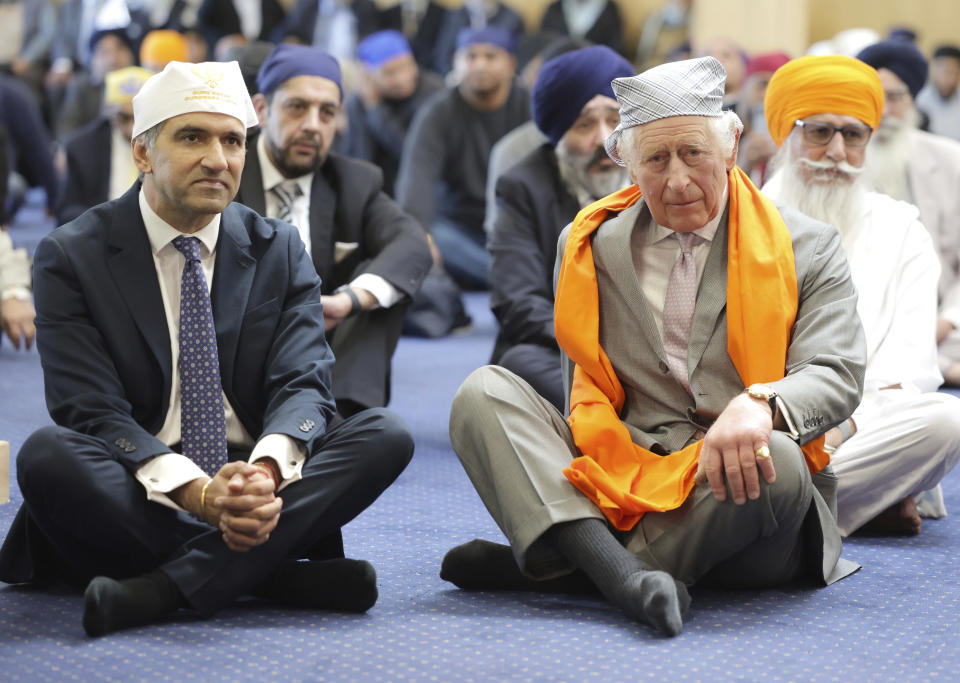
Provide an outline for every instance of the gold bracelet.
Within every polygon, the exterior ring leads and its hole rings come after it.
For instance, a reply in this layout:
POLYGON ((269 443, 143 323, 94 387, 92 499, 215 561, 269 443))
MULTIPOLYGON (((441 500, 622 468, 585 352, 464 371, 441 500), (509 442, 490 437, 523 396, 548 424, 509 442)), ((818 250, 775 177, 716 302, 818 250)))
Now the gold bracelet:
POLYGON ((205 510, 205 502, 206 498, 207 490, 209 486, 212 482, 214 478, 209 478, 207 482, 203 486, 201 491, 200 502, 201 508, 200 513, 200 517, 203 521, 205 510))

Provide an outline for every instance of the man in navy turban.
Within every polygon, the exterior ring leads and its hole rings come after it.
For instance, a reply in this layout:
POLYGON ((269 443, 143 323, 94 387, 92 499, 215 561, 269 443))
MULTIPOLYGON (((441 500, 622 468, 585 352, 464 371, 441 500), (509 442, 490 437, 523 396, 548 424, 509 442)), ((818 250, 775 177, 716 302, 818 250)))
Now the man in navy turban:
POLYGON ((259 93, 252 98, 263 130, 248 140, 246 161, 237 200, 264 215, 294 224, 322 280, 322 298, 327 339, 336 357, 332 386, 339 416, 346 418, 366 408, 383 407, 388 403, 391 359, 400 335, 404 311, 431 265, 428 245, 420 226, 383 192, 383 175, 375 165, 330 152, 336 133, 342 98, 341 73, 337 59, 320 49, 283 43, 264 62, 258 74, 259 93))
POLYGON ((496 185, 497 213, 489 243, 491 255, 491 307, 501 326, 491 361, 519 375, 562 411, 563 391, 559 349, 554 334, 553 270, 558 235, 582 207, 629 184, 627 172, 608 157, 603 141, 620 124, 619 109, 611 85, 612 79, 634 75, 632 64, 607 46, 594 46, 568 52, 547 61, 540 70, 532 95, 533 119, 547 141, 498 178, 496 185))
POLYGON ((378 165, 384 172, 384 189, 388 194, 393 195, 403 147, 413 117, 433 93, 443 88, 442 78, 430 71, 419 68, 410 44, 402 33, 393 29, 376 32, 364 39, 357 47, 357 59, 359 63, 359 88, 349 96, 346 105, 348 129, 342 151, 345 155, 366 160, 378 165))

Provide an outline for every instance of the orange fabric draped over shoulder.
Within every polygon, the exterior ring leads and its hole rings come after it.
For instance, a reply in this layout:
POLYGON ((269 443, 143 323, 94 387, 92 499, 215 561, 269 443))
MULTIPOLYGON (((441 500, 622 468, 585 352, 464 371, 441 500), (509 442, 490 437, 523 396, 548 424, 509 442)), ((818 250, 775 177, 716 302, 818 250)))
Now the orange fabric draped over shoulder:
MULTIPOLYGON (((637 186, 631 186, 583 209, 575 219, 568 236, 558 281, 555 303, 555 325, 558 342, 575 365, 568 422, 580 455, 563 471, 567 478, 597 505, 616 529, 631 530, 647 511, 664 511, 679 508, 693 488, 702 440, 663 457, 635 445, 619 417, 626 395, 611 363, 599 342, 599 300, 591 236, 607 218, 635 204, 642 196, 637 186)), ((745 386, 759 382, 771 382, 784 377, 786 355, 798 306, 796 275, 791 236, 774 206, 736 166, 729 174, 729 194, 727 303, 728 353, 745 386)), ((810 471, 817 472, 829 462, 821 438, 802 446, 810 471)))

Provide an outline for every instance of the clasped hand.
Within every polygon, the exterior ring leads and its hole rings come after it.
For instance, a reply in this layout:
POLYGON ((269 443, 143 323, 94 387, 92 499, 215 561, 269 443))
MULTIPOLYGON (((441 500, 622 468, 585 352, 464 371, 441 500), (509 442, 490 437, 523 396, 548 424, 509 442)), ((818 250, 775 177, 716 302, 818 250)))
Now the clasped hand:
POLYGON ((207 490, 202 518, 222 531, 224 541, 231 550, 244 552, 267 541, 277 525, 283 500, 275 495, 273 479, 261 469, 245 462, 230 462, 222 467, 213 478, 207 490))
POLYGON ((761 473, 767 483, 774 483, 776 475, 772 457, 757 459, 756 452, 760 447, 768 445, 773 428, 772 415, 769 406, 745 394, 740 394, 733 399, 721 413, 705 435, 701 449, 696 482, 708 481, 716 500, 723 501, 727 498, 727 485, 735 504, 742 505, 748 498, 755 501, 759 496, 760 490, 759 477, 761 473))

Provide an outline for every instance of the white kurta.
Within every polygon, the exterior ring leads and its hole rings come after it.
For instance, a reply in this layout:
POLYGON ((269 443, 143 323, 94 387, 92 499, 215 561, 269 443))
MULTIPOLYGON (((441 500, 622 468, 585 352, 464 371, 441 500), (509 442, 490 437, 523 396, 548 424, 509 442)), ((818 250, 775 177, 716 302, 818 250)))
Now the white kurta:
POLYGON ((920 222, 917 207, 871 191, 867 196, 861 221, 844 243, 858 295, 858 311, 864 328, 867 346, 867 364, 863 399, 853 416, 858 432, 840 446, 831 459, 838 478, 838 507, 840 532, 845 537, 890 506, 911 495, 917 497, 922 516, 939 517, 947 514, 937 485, 960 457, 960 399, 935 392, 943 380, 938 365, 936 338, 937 295, 940 265, 931 237, 920 222), (897 384, 900 388, 884 389, 897 384))

